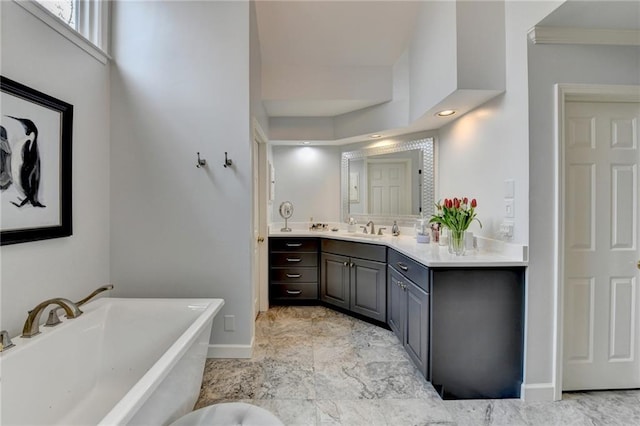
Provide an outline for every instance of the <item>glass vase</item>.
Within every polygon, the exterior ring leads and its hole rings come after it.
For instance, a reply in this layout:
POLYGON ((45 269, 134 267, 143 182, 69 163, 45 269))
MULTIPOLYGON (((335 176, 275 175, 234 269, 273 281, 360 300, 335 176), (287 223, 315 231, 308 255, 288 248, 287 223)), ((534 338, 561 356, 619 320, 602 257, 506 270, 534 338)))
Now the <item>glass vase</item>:
POLYGON ((449 252, 457 256, 462 256, 465 252, 465 230, 449 230, 449 252))

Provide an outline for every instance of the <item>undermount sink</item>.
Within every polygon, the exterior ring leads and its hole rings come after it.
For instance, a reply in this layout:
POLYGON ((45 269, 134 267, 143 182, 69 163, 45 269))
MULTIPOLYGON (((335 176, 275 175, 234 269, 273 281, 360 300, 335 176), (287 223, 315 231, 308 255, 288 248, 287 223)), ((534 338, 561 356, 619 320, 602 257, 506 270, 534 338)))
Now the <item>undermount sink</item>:
POLYGON ((384 235, 371 234, 357 233, 352 235, 363 238, 374 239, 379 239, 384 237, 384 235))

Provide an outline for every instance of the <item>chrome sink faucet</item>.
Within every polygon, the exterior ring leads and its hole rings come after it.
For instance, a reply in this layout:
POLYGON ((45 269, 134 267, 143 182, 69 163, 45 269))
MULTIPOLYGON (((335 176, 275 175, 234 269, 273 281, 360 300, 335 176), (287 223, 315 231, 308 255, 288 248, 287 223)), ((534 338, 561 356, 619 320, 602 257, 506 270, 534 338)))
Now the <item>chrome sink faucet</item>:
MULTIPOLYGON (((75 302, 76 307, 80 307, 92 299, 99 294, 106 291, 111 290, 115 287, 110 284, 103 286, 99 287, 90 294, 84 298, 79 301, 75 302)), ((59 308, 55 308, 50 311, 45 326, 49 327, 57 325, 62 322, 61 321, 58 315, 59 308)))
MULTIPOLYGON (((373 221, 370 220, 365 226, 366 227, 371 226, 371 235, 375 235, 375 227, 373 221)), ((365 229, 366 231, 366 228, 365 229)))
POLYGON ((64 309, 68 318, 75 318, 81 315, 83 313, 74 302, 64 298, 54 298, 43 301, 30 311, 23 327, 23 332, 21 337, 26 338, 32 337, 40 333, 39 328, 39 321, 43 311, 50 305, 53 304, 57 305, 64 309))

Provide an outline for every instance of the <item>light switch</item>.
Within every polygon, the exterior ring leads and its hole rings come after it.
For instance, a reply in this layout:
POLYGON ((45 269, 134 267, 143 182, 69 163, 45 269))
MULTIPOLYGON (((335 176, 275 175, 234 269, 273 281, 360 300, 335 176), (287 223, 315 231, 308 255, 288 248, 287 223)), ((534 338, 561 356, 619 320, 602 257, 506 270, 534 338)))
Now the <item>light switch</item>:
POLYGON ((504 197, 507 198, 514 198, 515 194, 515 181, 512 179, 508 179, 504 181, 504 197))
POLYGON ((504 216, 507 218, 513 218, 515 217, 514 206, 514 200, 512 199, 505 199, 505 207, 504 216))

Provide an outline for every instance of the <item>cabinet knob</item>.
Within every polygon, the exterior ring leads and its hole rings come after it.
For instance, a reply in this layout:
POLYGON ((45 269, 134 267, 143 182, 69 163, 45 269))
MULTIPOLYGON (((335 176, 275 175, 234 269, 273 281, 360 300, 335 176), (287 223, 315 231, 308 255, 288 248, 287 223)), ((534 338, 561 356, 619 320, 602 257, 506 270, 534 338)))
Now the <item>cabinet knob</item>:
POLYGON ((345 261, 344 263, 343 261, 343 266, 348 267, 349 265, 349 263, 345 261))
POLYGON ((351 262, 349 265, 351 268, 355 267, 355 264, 351 262))

